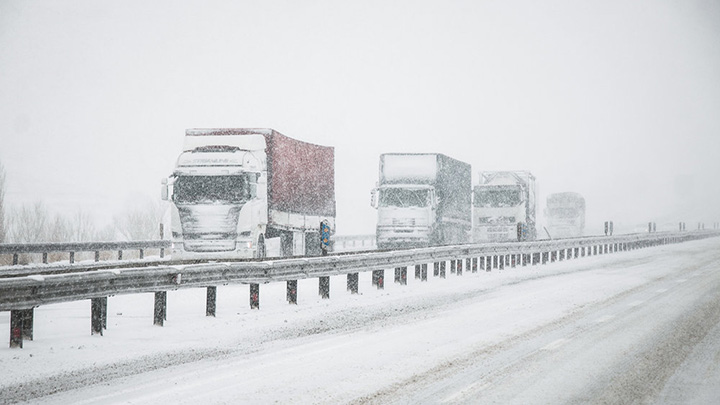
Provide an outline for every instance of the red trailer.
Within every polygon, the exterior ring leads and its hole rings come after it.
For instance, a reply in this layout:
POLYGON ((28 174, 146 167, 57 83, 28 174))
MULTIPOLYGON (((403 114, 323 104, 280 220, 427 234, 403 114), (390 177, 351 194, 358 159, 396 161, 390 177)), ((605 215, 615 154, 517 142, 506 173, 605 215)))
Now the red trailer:
POLYGON ((175 171, 168 181, 164 194, 172 203, 170 222, 175 243, 174 254, 180 256, 225 252, 232 256, 249 257, 306 255, 320 254, 320 225, 324 220, 334 232, 335 216, 334 173, 334 149, 293 139, 271 129, 232 128, 228 129, 187 129, 184 150, 178 159, 175 171))

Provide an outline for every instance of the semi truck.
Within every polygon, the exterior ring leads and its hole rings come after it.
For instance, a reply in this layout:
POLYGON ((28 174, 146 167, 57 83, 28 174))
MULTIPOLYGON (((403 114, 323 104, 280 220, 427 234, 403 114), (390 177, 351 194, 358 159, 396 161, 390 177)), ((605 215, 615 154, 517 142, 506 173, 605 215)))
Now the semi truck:
POLYGON ((379 181, 371 194, 372 206, 377 209, 376 245, 378 249, 410 248, 470 243, 472 219, 471 195, 472 191, 471 169, 470 165, 442 154, 434 153, 388 153, 380 155, 379 168, 379 181))
POLYGON ((479 180, 473 191, 473 242, 477 243, 494 242, 536 240, 536 211, 535 178, 529 171, 487 171, 479 173, 479 180))
POLYGON ((580 194, 573 192, 551 193, 547 198, 546 203, 546 207, 544 211, 548 232, 551 238, 566 238, 583 236, 585 223, 585 200, 580 194))
POLYGON ((171 229, 173 258, 220 257, 252 258, 321 255, 323 247, 320 240, 321 222, 329 227, 332 234, 335 229, 334 148, 303 142, 286 136, 272 129, 256 128, 211 128, 207 129, 186 129, 183 151, 179 156, 174 171, 162 184, 162 198, 170 202, 165 229, 171 229))

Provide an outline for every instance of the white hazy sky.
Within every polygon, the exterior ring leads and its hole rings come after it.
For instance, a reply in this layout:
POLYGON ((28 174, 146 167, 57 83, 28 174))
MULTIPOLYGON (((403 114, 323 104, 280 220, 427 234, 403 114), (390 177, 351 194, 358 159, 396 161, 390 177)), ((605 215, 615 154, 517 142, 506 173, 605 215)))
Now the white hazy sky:
POLYGON ((11 204, 41 201, 54 210, 87 210, 102 222, 135 201, 158 199, 160 179, 171 173, 186 127, 269 127, 301 140, 335 147, 338 234, 374 233, 375 212, 369 205, 369 193, 377 178, 378 154, 386 152, 441 152, 472 164, 475 177, 480 170, 530 169, 537 178, 541 202, 551 192, 576 191, 587 197, 589 230, 612 218, 618 223, 720 221, 720 2, 712 0, 484 1, 32 1, 0 0, 0 158, 8 177, 6 201, 11 204))

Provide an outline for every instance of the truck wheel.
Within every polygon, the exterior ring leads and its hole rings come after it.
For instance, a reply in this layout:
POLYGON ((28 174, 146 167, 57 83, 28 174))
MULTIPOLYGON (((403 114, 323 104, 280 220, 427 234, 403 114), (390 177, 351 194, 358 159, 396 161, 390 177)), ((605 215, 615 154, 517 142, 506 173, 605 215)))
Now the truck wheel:
POLYGON ((265 244, 264 235, 261 234, 258 239, 257 252, 257 258, 261 259, 266 257, 266 248, 265 244))

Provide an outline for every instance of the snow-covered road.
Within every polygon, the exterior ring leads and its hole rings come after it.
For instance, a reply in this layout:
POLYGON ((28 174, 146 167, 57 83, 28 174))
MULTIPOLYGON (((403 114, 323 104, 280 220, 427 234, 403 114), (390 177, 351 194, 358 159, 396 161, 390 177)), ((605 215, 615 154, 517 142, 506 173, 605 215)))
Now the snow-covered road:
MULTIPOLYGON (((331 277, 331 300, 319 299, 317 280, 300 280, 297 306, 286 304, 283 283, 261 285, 261 310, 248 310, 248 286, 219 286, 217 318, 204 317, 204 289, 168 292, 168 321, 163 328, 152 326, 152 294, 110 297, 108 327, 104 337, 90 336, 89 301, 36 308, 35 338, 21 350, 0 347, 0 398, 5 402, 28 400, 45 404, 88 403, 508 403, 623 403, 628 402, 705 403, 720 396, 720 238, 705 240, 529 267, 429 279, 426 284, 411 278, 407 287, 389 283, 381 292, 370 287, 370 273, 360 274, 360 296, 345 292, 345 277, 331 277)), ((1 313, 0 330, 8 330, 9 314, 1 313)))

